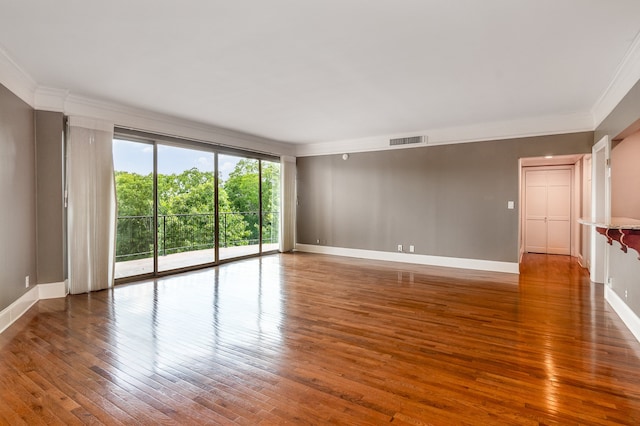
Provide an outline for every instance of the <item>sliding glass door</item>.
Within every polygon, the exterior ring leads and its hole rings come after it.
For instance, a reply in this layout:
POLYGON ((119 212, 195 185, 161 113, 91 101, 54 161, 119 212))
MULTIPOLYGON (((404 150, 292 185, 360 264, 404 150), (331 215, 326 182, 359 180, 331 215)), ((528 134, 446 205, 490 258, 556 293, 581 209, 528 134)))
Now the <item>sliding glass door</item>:
POLYGON ((215 153, 162 144, 157 144, 158 228, 158 272, 215 263, 215 153))
POLYGON ((259 235, 260 231, 259 186, 259 160, 236 156, 220 154, 218 158, 220 170, 219 175, 219 208, 220 238, 219 259, 223 260, 260 253, 260 240, 259 235))
POLYGON ((280 163, 262 160, 261 163, 261 190, 262 224, 261 247, 262 252, 274 251, 279 249, 280 209, 280 163))
POLYGON ((280 187, 280 167, 279 162, 261 158, 252 158, 230 149, 223 150, 205 144, 139 137, 120 136, 114 140, 114 159, 118 213, 116 268, 116 279, 159 275, 218 263, 226 260, 259 254, 277 249, 279 241, 280 187))
POLYGON ((152 143, 146 143, 117 139, 113 140, 113 151, 117 204, 116 253, 115 279, 132 276, 149 274, 154 272, 154 240, 155 236, 154 217, 154 147, 152 143))

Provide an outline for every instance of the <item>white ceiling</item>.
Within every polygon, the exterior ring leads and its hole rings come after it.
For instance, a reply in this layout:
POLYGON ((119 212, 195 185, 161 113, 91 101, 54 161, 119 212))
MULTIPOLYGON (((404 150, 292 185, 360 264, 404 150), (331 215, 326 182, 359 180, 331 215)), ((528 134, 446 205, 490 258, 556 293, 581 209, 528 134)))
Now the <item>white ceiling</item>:
POLYGON ((640 32, 640 0, 283 0, 189 0, 185 1, 131 0, 0 0, 0 49, 40 86, 65 90, 69 93, 240 131, 279 141, 310 144, 477 125, 590 113, 611 84, 640 32))

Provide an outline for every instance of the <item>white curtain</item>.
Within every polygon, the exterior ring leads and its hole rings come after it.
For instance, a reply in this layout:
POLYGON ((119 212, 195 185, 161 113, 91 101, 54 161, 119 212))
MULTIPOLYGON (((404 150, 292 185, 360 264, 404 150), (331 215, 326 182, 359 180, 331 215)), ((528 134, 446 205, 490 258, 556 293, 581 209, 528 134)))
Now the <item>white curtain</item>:
POLYGON ((71 117, 67 147, 67 193, 68 201, 67 214, 69 274, 69 292, 73 295, 108 288, 113 285, 115 246, 115 230, 116 212, 115 189, 112 150, 113 124, 79 117, 71 117))
POLYGON ((281 184, 280 243, 279 252, 285 252, 292 251, 295 247, 295 228, 296 192, 296 158, 284 156, 281 159, 281 170, 280 174, 281 184))

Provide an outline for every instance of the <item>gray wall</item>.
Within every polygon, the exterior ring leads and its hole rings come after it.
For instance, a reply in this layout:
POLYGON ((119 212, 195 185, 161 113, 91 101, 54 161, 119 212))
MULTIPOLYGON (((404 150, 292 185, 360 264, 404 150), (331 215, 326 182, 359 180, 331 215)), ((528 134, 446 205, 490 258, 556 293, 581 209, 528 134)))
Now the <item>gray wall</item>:
POLYGON ((346 162, 338 155, 297 158, 297 243, 320 245, 382 251, 397 251, 397 244, 414 245, 418 254, 513 262, 518 262, 518 158, 553 154, 558 155, 590 152, 593 139, 593 132, 471 143, 352 154, 346 162), (508 200, 516 201, 516 210, 507 210, 508 200))
POLYGON ((0 310, 4 309, 26 292, 25 283, 25 276, 29 275, 32 286, 37 283, 36 264, 36 198, 34 120, 34 112, 29 106, 0 84, 0 310))
POLYGON ((62 113, 54 112, 36 111, 35 121, 37 194, 37 267, 38 283, 52 283, 65 281, 64 225, 63 188, 63 169, 64 165, 63 148, 64 117, 62 113))
MULTIPOLYGON (((638 277, 640 277, 640 260, 637 259, 638 253, 631 249, 626 254, 621 251, 619 244, 615 243, 610 250, 609 269, 609 276, 613 279, 612 289, 633 311, 636 315, 640 316, 640 287, 638 277)), ((640 119, 640 82, 638 82, 627 94, 611 113, 595 131, 594 144, 605 135, 615 138, 640 119)), ((612 185, 617 185, 612 190, 612 207, 618 205, 617 199, 613 201, 613 197, 618 197, 622 194, 630 194, 634 197, 638 198, 638 189, 629 182, 621 182, 613 176, 618 172, 626 173, 626 162, 614 161, 619 153, 612 152, 612 185)), ((634 158, 636 173, 640 173, 638 166, 640 158, 634 158)), ((612 150, 617 150, 621 143, 612 150)))

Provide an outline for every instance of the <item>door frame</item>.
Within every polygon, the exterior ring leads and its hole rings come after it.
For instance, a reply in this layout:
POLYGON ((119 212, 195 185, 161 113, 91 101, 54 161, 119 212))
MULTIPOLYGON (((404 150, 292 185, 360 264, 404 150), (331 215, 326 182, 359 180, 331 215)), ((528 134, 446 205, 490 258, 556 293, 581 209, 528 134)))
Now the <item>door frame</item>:
MULTIPOLYGON (((611 218, 611 188, 610 163, 611 141, 608 135, 605 135, 592 147, 591 168, 592 183, 591 194, 591 217, 592 221, 603 221, 608 222, 611 218)), ((593 225, 590 232, 590 280, 595 283, 605 283, 608 279, 608 265, 609 249, 605 239, 599 236, 593 225)))

